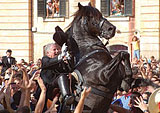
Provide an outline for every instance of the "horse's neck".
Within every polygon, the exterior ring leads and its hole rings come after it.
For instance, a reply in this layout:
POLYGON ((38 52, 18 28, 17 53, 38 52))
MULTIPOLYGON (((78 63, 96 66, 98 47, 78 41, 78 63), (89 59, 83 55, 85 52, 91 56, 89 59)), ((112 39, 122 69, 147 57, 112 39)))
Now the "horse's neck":
POLYGON ((78 46, 79 50, 81 56, 85 55, 90 52, 97 49, 102 48, 95 45, 99 44, 103 44, 102 43, 98 38, 99 37, 93 36, 92 36, 83 29, 80 25, 76 24, 75 26, 74 24, 72 31, 73 29, 72 34, 72 39, 73 37, 76 42, 78 46))

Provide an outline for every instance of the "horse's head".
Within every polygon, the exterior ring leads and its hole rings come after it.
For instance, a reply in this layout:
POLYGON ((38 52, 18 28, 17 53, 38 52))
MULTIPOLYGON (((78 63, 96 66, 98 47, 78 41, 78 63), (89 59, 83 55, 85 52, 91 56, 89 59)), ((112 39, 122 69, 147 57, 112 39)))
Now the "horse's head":
POLYGON ((81 22, 81 26, 85 29, 86 33, 87 31, 90 35, 95 36, 100 36, 102 38, 108 39, 112 38, 115 34, 116 27, 110 23, 107 19, 103 18, 103 17, 99 10, 93 7, 89 4, 88 6, 82 6, 79 2, 78 4, 79 9, 75 14, 75 19, 78 19, 78 22, 81 22))

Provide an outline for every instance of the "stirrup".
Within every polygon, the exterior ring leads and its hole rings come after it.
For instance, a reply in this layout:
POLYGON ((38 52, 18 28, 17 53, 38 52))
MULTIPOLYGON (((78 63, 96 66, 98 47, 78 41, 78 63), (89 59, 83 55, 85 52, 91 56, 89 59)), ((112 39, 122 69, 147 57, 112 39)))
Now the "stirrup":
POLYGON ((66 95, 64 99, 64 101, 65 105, 69 105, 73 104, 75 99, 74 96, 70 95, 71 96, 66 95))

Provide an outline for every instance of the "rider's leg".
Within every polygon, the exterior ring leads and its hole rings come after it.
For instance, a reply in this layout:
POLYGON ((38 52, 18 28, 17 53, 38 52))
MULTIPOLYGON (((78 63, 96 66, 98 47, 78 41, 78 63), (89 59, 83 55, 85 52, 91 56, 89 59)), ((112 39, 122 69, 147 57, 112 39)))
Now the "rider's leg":
POLYGON ((58 85, 62 94, 64 101, 67 105, 72 104, 74 101, 74 96, 72 96, 70 89, 69 83, 69 79, 68 79, 67 75, 61 74, 59 78, 58 79, 58 85))

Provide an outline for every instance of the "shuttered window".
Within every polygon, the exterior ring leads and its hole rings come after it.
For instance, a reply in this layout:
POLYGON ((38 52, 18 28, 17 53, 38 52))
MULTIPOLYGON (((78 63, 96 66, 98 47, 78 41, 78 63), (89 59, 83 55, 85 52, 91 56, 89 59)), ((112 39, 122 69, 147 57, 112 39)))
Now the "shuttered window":
POLYGON ((104 17, 105 16, 133 16, 132 9, 132 2, 134 1, 130 0, 101 0, 101 11, 104 17))
POLYGON ((45 17, 45 8, 46 0, 39 0, 37 1, 38 5, 38 17, 45 17))
POLYGON ((125 0, 124 3, 125 7, 124 5, 124 15, 127 16, 132 16, 132 0, 125 0))
MULTIPOLYGON (((66 15, 67 12, 68 14, 68 10, 66 9, 66 5, 68 5, 68 1, 67 3, 68 0, 58 0, 57 4, 56 2, 51 2, 52 5, 50 6, 49 7, 48 0, 39 0, 37 1, 38 5, 38 17, 41 17, 46 18, 47 16, 47 8, 50 7, 48 8, 53 10, 48 11, 48 16, 49 18, 60 17, 65 17, 69 14, 66 15)), ((51 0, 49 1, 53 1, 55 0, 51 0)))

